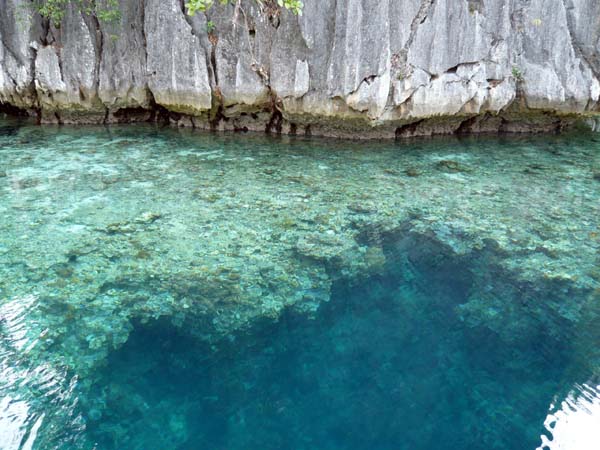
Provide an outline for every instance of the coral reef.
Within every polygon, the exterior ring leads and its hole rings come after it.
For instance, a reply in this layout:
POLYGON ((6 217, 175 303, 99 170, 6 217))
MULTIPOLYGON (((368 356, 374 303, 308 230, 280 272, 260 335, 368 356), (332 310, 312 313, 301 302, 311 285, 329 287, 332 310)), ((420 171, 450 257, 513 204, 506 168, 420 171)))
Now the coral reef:
MULTIPOLYGON (((458 340, 448 329, 450 342, 478 342, 482 348, 499 349, 504 362, 511 352, 532 352, 543 359, 525 359, 550 374, 542 355, 565 361, 544 387, 546 394, 559 387, 563 370, 592 375, 599 372, 600 271, 599 184, 595 176, 600 167, 597 137, 592 134, 513 138, 467 138, 387 143, 370 141, 357 149, 351 142, 302 138, 220 135, 146 125, 105 128, 39 127, 4 121, 0 130, 0 331, 13 346, 0 349, 14 373, 36 369, 55 383, 27 386, 33 399, 63 379, 64 398, 76 388, 82 413, 74 423, 102 434, 109 413, 118 416, 129 408, 147 418, 171 406, 143 409, 144 401, 123 395, 119 383, 100 389, 119 360, 151 333, 157 333, 156 342, 182 342, 193 360, 240 354, 245 347, 265 348, 264 329, 282 334, 290 323, 290 340, 340 312, 339 332, 345 328, 343 310, 377 304, 365 326, 383 319, 386 301, 406 328, 425 339, 414 326, 441 327, 448 322, 464 328, 466 337, 458 340)), ((179 405, 165 425, 173 439, 182 444, 190 439, 186 404, 179 405)), ((388 331, 404 345, 414 345, 411 336, 382 323, 382 340, 388 331)), ((237 441, 230 448, 259 447, 257 442, 237 441)), ((286 398, 264 408, 286 409, 286 398)), ((382 365, 389 357, 382 354, 376 358, 382 365)), ((477 364, 489 371, 484 357, 477 364)), ((44 436, 55 436, 51 431, 44 425, 44 436)), ((484 383, 476 389, 497 389, 484 383)), ((374 417, 369 426, 378 434, 374 417)))

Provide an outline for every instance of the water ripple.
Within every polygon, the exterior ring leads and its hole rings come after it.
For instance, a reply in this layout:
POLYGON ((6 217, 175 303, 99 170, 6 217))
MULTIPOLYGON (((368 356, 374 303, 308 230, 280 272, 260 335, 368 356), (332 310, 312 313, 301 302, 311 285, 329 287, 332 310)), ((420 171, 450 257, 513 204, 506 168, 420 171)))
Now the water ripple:
POLYGON ((66 370, 54 367, 46 362, 29 359, 30 352, 39 342, 39 325, 30 319, 31 313, 37 306, 37 298, 32 295, 13 299, 0 306, 0 450, 30 450, 34 448, 59 449, 67 440, 73 448, 83 448, 79 442, 82 429, 82 422, 75 410, 77 401, 73 394, 76 381, 75 377, 70 379, 66 370))
POLYGON ((600 384, 596 383, 576 384, 572 390, 564 400, 551 405, 550 412, 545 421, 544 425, 550 436, 542 435, 542 445, 536 450, 596 450, 600 442, 600 384))

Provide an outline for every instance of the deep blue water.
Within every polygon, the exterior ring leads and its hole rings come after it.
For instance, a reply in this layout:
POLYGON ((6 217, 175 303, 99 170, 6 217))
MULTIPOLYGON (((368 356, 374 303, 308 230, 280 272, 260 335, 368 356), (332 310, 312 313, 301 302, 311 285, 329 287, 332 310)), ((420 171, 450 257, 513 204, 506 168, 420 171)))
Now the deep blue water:
POLYGON ((207 135, 142 127, 104 129, 45 129, 6 122, 0 132, 0 264, 0 450, 62 449, 131 450, 271 450, 547 449, 590 450, 600 449, 598 226, 600 149, 595 136, 452 140, 362 144, 207 135), (400 217, 390 225, 383 219, 393 213, 400 217))
MULTIPOLYGON (((389 273, 378 274, 356 286, 337 285, 330 303, 321 308, 316 321, 286 313, 276 324, 262 323, 251 334, 250 343, 244 343, 244 336, 232 341, 216 354, 185 339, 166 324, 142 329, 111 359, 102 377, 112 380, 107 388, 111 415, 91 424, 89 431, 99 439, 99 448, 324 449, 500 449, 539 448, 542 435, 552 436, 544 426, 550 404, 571 394, 584 399, 574 411, 593 414, 597 423, 599 392, 585 369, 574 375, 569 345, 539 341, 508 345, 492 333, 472 330, 456 315, 455 308, 466 301, 470 283, 463 264, 438 253, 433 262, 429 253, 422 260, 415 256, 411 281, 400 275, 405 268, 394 266, 392 255, 389 273), (575 386, 576 379, 587 381, 587 389, 575 386), (124 430, 116 424, 128 423, 124 430)), ((415 249, 426 247, 428 242, 414 241, 415 249)), ((587 440, 586 449, 594 449, 597 442, 587 440)), ((597 430, 587 430, 597 438, 597 430)), ((570 338, 566 329, 563 339, 570 338)))

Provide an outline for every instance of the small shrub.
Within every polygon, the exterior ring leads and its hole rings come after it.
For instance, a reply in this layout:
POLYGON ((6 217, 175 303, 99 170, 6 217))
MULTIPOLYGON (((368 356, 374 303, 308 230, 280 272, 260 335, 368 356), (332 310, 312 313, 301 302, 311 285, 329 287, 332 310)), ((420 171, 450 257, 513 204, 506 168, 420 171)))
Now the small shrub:
MULTIPOLYGON (((205 12, 213 6, 215 0, 188 0, 185 4, 189 15, 193 16, 197 12, 205 12)), ((282 8, 289 10, 296 15, 302 15, 303 3, 299 0, 276 0, 277 5, 282 8)), ((274 3, 274 0, 256 0, 257 3, 262 6, 270 3, 274 3)), ((236 3, 235 0, 218 0, 220 4, 224 5, 232 3, 236 3)))
POLYGON ((515 80, 519 82, 522 82, 524 78, 523 77, 523 73, 520 68, 516 67, 518 66, 513 66, 512 69, 512 75, 515 80))
POLYGON ((99 5, 97 1, 93 0, 33 0, 31 4, 34 10, 38 12, 43 17, 51 21, 55 26, 59 27, 64 17, 65 12, 69 4, 75 4, 80 11, 88 15, 95 16, 99 21, 107 23, 118 21, 121 17, 119 8, 119 0, 107 0, 104 6, 99 5))
POLYGON ((213 33, 215 29, 215 25, 213 21, 209 20, 208 22, 207 20, 206 29, 208 34, 212 34, 213 33))

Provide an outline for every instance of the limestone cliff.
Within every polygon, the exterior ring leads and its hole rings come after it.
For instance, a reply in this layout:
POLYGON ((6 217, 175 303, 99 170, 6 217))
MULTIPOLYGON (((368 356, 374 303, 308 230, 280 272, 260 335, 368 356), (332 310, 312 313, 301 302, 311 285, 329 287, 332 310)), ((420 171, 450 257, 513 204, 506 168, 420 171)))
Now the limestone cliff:
POLYGON ((458 132, 555 130, 582 118, 591 122, 600 108, 600 1, 585 0, 308 0, 300 17, 247 0, 234 25, 232 6, 216 6, 206 15, 186 16, 182 0, 120 0, 120 22, 106 24, 70 8, 60 29, 27 11, 27 0, 0 0, 0 108, 14 112, 26 112, 44 122, 102 123, 155 120, 212 129, 263 130, 273 132, 385 137, 458 132))

